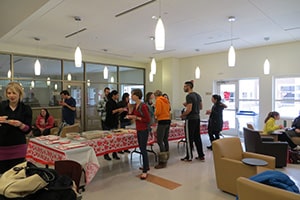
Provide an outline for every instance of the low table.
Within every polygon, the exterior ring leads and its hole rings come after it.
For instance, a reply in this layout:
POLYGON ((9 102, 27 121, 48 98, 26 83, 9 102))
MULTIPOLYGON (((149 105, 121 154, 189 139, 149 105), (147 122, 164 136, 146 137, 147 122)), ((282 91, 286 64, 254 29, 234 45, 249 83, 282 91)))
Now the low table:
POLYGON ((245 158, 241 160, 243 161, 242 162, 245 164, 253 166, 265 166, 269 164, 265 161, 260 159, 252 158, 245 158))

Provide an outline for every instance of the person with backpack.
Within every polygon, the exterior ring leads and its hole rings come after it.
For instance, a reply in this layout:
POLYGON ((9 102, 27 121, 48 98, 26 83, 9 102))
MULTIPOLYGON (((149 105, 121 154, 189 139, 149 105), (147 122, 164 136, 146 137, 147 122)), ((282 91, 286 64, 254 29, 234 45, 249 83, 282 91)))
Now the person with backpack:
POLYGON ((163 96, 161 91, 157 89, 154 93, 155 99, 156 97, 155 111, 154 115, 158 122, 157 131, 157 142, 161 151, 158 153, 158 157, 159 163, 154 167, 157 169, 165 168, 166 167, 169 156, 169 145, 168 141, 170 125, 171 124, 170 109, 170 104, 168 99, 164 97, 163 96))
POLYGON ((142 173, 140 176, 140 180, 145 180, 147 177, 147 172, 149 169, 149 162, 148 155, 146 147, 147 147, 148 138, 149 134, 149 130, 148 125, 150 121, 150 116, 147 105, 141 101, 143 94, 141 90, 139 89, 133 89, 131 93, 131 96, 132 100, 136 102, 132 111, 129 111, 130 114, 126 116, 126 118, 135 120, 136 126, 137 136, 139 147, 141 151, 142 157, 143 162, 142 173))

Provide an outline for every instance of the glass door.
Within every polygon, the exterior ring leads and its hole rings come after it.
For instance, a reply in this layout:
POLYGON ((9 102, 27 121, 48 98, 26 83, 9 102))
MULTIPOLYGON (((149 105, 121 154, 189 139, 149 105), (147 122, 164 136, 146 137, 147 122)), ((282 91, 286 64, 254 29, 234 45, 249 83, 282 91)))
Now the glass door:
POLYGON ((66 84, 64 84, 64 89, 69 91, 70 95, 76 100, 76 117, 75 122, 79 122, 80 123, 81 131, 85 130, 85 129, 83 121, 83 116, 82 118, 84 111, 84 89, 83 91, 84 85, 81 83, 69 82, 66 84))
POLYGON ((225 132, 227 133, 225 134, 236 136, 238 136, 238 125, 236 117, 236 113, 238 109, 238 81, 218 81, 216 85, 217 85, 217 92, 222 98, 223 103, 227 105, 227 107, 223 112, 223 121, 228 121, 229 123, 229 130, 225 132))

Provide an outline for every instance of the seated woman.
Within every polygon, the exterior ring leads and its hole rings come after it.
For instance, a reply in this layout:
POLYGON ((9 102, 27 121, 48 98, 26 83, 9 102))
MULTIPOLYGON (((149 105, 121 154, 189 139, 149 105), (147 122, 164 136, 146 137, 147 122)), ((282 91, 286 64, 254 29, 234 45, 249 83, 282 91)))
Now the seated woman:
MULTIPOLYGON (((268 134, 272 133, 272 132, 277 130, 285 128, 282 126, 284 125, 276 125, 275 121, 280 119, 280 115, 278 112, 274 111, 273 111, 269 113, 268 114, 264 122, 265 122, 264 128, 263 130, 263 134, 268 134)), ((284 141, 288 142, 288 143, 292 150, 300 151, 300 146, 295 144, 291 139, 289 135, 284 131, 281 132, 283 133, 278 135, 278 140, 280 141, 284 141)))
POLYGON ((50 129, 54 127, 54 120, 53 116, 51 116, 46 108, 42 108, 40 112, 40 115, 38 115, 36 120, 35 127, 33 131, 33 135, 35 136, 48 135, 50 134, 50 129))

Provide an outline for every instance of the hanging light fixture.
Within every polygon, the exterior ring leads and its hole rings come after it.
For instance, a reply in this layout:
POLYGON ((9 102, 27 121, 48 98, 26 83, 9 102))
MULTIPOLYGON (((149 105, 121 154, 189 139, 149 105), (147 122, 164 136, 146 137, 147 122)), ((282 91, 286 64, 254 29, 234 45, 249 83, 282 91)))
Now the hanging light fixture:
POLYGON ((151 71, 149 74, 149 82, 153 82, 153 73, 151 71))
POLYGON ((161 1, 159 1, 159 17, 158 17, 156 26, 155 31, 155 49, 159 51, 164 50, 165 48, 165 30, 163 22, 161 18, 161 1))
POLYGON ((151 65, 151 71, 154 76, 156 73, 156 63, 155 58, 152 58, 151 65))
POLYGON ((114 80, 114 77, 113 76, 110 78, 110 82, 112 82, 113 84, 114 80))
MULTIPOLYGON (((37 58, 34 65, 34 72, 36 76, 39 76, 41 73, 41 65, 39 61, 38 56, 37 58)), ((36 37, 35 37, 34 38, 39 44, 40 38, 36 37)))
MULTIPOLYGON (((264 62, 264 74, 267 75, 270 73, 270 63, 267 57, 264 62)), ((266 42, 271 38, 268 37, 264 37, 264 39, 266 42)))
POLYGON ((233 16, 229 16, 231 17, 228 17, 228 21, 230 22, 231 26, 231 45, 229 49, 228 56, 228 65, 229 67, 233 67, 235 66, 236 58, 235 50, 232 43, 232 23, 237 19, 233 16))
POLYGON ((87 80, 87 86, 90 87, 90 80, 87 80))
POLYGON ((50 78, 51 77, 47 77, 47 79, 46 83, 48 87, 49 87, 51 83, 50 78))
MULTIPOLYGON (((82 65, 82 55, 81 50, 78 44, 75 51, 75 67, 81 67, 82 65)), ((79 25, 79 21, 80 23, 81 19, 79 16, 75 16, 74 18, 77 23, 78 21, 78 27, 79 25)))
POLYGON ((104 80, 105 79, 108 79, 108 69, 106 65, 104 68, 103 75, 104 80))
POLYGON ((7 73, 7 78, 11 78, 11 74, 12 75, 10 68, 7 73))
POLYGON ((201 72, 199 66, 197 66, 195 70, 195 77, 196 79, 200 79, 201 72))
POLYGON ((56 83, 54 86, 55 91, 56 90, 58 89, 58 85, 56 83))
POLYGON ((67 78, 68 81, 71 81, 72 79, 72 77, 70 73, 68 73, 67 78))
POLYGON ((34 88, 35 86, 35 82, 33 81, 31 81, 31 88, 34 88))

